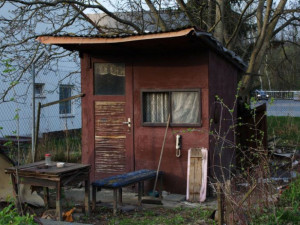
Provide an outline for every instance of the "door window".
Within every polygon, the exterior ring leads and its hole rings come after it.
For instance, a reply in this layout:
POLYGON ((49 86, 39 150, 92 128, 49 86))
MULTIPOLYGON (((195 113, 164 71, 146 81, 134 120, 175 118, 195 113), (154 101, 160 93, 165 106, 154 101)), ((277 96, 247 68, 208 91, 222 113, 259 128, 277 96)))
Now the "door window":
POLYGON ((125 95, 125 64, 121 63, 95 63, 94 66, 94 95, 125 95))

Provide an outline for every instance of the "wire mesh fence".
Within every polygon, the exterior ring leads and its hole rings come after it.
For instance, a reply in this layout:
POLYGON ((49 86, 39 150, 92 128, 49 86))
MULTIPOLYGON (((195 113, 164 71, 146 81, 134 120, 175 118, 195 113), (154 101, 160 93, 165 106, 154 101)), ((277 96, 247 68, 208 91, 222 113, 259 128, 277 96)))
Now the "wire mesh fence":
POLYGON ((39 116, 39 126, 37 134, 38 140, 37 151, 37 159, 42 159, 45 153, 52 153, 54 160, 58 160, 79 161, 81 154, 81 97, 62 102, 59 101, 80 94, 80 73, 73 70, 80 67, 75 64, 66 63, 64 66, 55 71, 51 71, 45 68, 37 73, 35 85, 32 84, 29 73, 27 77, 15 87, 11 101, 1 103, 0 107, 2 114, 0 121, 0 135, 1 149, 7 152, 10 157, 16 160, 16 149, 19 142, 22 149, 21 162, 27 162, 31 160, 31 148, 32 150, 31 140, 33 129, 33 88, 34 86, 35 110, 35 130, 37 127, 37 119, 39 116), (40 110, 40 114, 37 110, 39 103, 43 106, 40 110))
POLYGON ((267 102, 267 115, 270 116, 283 116, 296 117, 300 117, 300 101, 290 100, 286 100, 278 99, 276 100, 267 102))

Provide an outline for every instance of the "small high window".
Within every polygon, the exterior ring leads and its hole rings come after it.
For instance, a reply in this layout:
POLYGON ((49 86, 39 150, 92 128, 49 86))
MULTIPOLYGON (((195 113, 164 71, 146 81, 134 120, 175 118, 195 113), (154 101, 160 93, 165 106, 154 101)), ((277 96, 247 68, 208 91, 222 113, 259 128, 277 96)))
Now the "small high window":
POLYGON ((168 118, 169 113, 171 118, 170 123, 176 126, 200 126, 201 124, 200 114, 201 110, 200 97, 200 90, 193 90, 180 90, 146 91, 142 91, 143 125, 162 125, 166 123, 168 118))
POLYGON ((43 97, 44 93, 44 85, 46 84, 42 83, 36 83, 34 84, 35 92, 35 96, 38 97, 43 97))
MULTIPOLYGON (((73 86, 71 85, 60 85, 59 90, 59 98, 60 100, 68 98, 72 96, 72 90, 73 86)), ((69 101, 64 101, 59 103, 59 114, 71 114, 72 112, 71 104, 71 100, 67 100, 69 101)))
POLYGON ((94 95, 125 95, 125 64, 121 63, 95 63, 94 66, 94 95))

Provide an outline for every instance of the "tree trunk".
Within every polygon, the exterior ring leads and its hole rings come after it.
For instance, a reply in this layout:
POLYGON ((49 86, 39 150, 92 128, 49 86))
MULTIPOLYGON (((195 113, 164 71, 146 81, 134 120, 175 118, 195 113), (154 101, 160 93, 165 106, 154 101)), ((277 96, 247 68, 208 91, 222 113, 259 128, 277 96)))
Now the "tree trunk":
POLYGON ((223 23, 224 16, 223 18, 224 10, 224 1, 222 0, 216 0, 216 8, 215 23, 217 24, 215 28, 214 35, 215 38, 223 44, 224 42, 224 21, 223 23))

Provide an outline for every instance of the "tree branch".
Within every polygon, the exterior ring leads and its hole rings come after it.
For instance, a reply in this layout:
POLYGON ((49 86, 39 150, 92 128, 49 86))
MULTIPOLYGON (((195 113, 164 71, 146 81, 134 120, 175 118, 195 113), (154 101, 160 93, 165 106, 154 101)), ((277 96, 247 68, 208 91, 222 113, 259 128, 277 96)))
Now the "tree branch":
POLYGON ((184 1, 182 0, 176 0, 176 1, 180 8, 185 14, 189 20, 192 26, 197 26, 197 22, 196 21, 192 15, 187 8, 187 7, 184 1))
POLYGON ((237 36, 239 31, 240 31, 241 25, 244 20, 243 18, 247 10, 251 4, 252 4, 254 0, 250 0, 245 7, 240 15, 239 20, 238 18, 238 23, 235 28, 230 38, 226 44, 226 48, 227 47, 230 49, 229 47, 232 41, 236 39, 237 36))
POLYGON ((151 1, 152 0, 145 0, 147 4, 150 9, 150 10, 153 14, 156 20, 157 24, 161 29, 162 31, 166 31, 167 29, 167 27, 160 15, 158 11, 156 9, 154 5, 151 1))
POLYGON ((20 0, 13 0, 13 2, 22 3, 20 4, 29 5, 37 5, 39 4, 49 6, 55 6, 59 4, 72 4, 77 5, 88 8, 98 9, 102 11, 112 18, 119 22, 130 26, 135 29, 138 33, 142 33, 142 31, 140 28, 130 21, 123 19, 117 16, 113 13, 111 12, 102 5, 100 3, 96 5, 92 4, 88 4, 74 0, 57 0, 52 2, 46 1, 39 1, 41 0, 33 1, 29 1, 31 2, 20 0))

